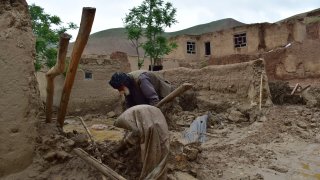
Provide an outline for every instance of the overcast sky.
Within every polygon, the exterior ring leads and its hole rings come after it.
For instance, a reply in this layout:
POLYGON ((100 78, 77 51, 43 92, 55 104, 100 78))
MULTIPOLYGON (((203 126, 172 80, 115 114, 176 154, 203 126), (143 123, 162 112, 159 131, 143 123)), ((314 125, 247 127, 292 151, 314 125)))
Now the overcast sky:
MULTIPOLYGON (((178 23, 169 28, 166 29, 166 32, 176 31, 197 25, 226 18, 231 18, 247 24, 252 23, 268 22, 272 23, 290 16, 312 10, 320 7, 320 0, 164 0, 171 2, 176 9, 177 7, 177 17, 178 23)), ((122 20, 131 8, 140 5, 143 0, 27 0, 28 4, 35 4, 42 7, 46 13, 59 16, 63 22, 73 22, 79 25, 80 24, 82 9, 84 7, 96 7, 96 13, 91 33, 93 33, 107 29, 114 28, 123 27, 123 22, 122 20)), ((78 30, 74 31, 68 31, 73 37, 75 40, 78 30)))

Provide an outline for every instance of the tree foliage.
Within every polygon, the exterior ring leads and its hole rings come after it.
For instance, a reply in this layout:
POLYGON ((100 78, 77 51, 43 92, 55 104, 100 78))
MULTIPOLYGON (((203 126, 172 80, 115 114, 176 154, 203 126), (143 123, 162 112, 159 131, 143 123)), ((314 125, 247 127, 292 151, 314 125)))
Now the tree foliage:
POLYGON ((173 49, 177 47, 176 43, 170 43, 163 35, 165 27, 170 27, 178 21, 175 18, 176 14, 176 10, 170 2, 166 2, 166 3, 162 0, 144 0, 140 6, 132 8, 126 16, 124 20, 125 27, 127 31, 128 37, 136 48, 137 53, 138 57, 138 66, 140 61, 139 48, 141 46, 144 50, 146 55, 150 57, 151 63, 152 66, 160 63, 162 63, 158 61, 165 55, 169 54, 173 49), (146 37, 146 41, 142 42, 142 37, 146 37))
POLYGON ((64 33, 70 29, 76 29, 79 27, 74 23, 68 23, 66 27, 62 25, 63 23, 59 17, 54 15, 50 15, 44 12, 43 8, 34 4, 29 5, 29 11, 31 16, 32 24, 32 28, 33 32, 36 37, 36 52, 35 67, 37 71, 40 70, 43 65, 50 67, 52 67, 56 64, 57 52, 57 48, 60 34, 64 33))

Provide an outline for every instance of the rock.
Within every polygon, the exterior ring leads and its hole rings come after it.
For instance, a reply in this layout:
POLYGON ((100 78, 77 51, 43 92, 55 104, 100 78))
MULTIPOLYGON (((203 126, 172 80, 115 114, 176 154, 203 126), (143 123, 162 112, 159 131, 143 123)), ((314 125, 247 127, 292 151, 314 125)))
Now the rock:
POLYGON ((71 138, 75 143, 76 146, 84 146, 84 147, 88 145, 89 143, 88 144, 88 139, 87 135, 80 133, 82 134, 77 134, 73 137, 71 138))
POLYGON ((56 158, 60 161, 64 161, 72 157, 70 154, 64 151, 57 151, 56 154, 56 158))
POLYGON ((267 120, 266 116, 263 116, 259 118, 259 122, 263 122, 267 121, 267 120))
POLYGON ((310 126, 311 128, 315 128, 318 127, 317 123, 311 123, 310 126))
POLYGON ((51 162, 51 161, 55 160, 56 156, 56 152, 51 152, 53 151, 49 152, 48 153, 44 155, 44 159, 51 162))
POLYGON ((298 121, 297 124, 297 126, 303 129, 307 129, 307 124, 302 121, 298 121))
POLYGON ((280 168, 280 167, 273 165, 271 166, 268 167, 268 168, 281 173, 287 173, 288 171, 288 169, 284 168, 280 168))
POLYGON ((257 173, 258 174, 254 175, 253 179, 258 180, 263 180, 264 178, 261 174, 257 173))
POLYGON ((112 118, 116 116, 116 113, 113 111, 111 111, 107 113, 107 117, 110 118, 112 118))
POLYGON ((285 126, 292 126, 292 121, 287 119, 286 118, 283 122, 285 126))
POLYGON ((184 148, 183 151, 186 155, 188 160, 191 161, 192 161, 196 160, 198 156, 199 150, 188 146, 184 148))
POLYGON ((245 122, 249 120, 246 118, 245 117, 240 111, 235 110, 231 110, 230 114, 228 115, 228 119, 233 122, 236 123, 245 122))
POLYGON ((189 174, 184 172, 182 172, 178 171, 174 173, 174 176, 176 180, 196 180, 196 178, 189 174))
POLYGON ((73 140, 69 139, 65 142, 66 146, 71 147, 72 147, 76 144, 75 143, 73 140))
POLYGON ((219 176, 220 178, 223 177, 223 171, 219 169, 217 171, 218 178, 219 176))
POLYGON ((310 122, 315 123, 317 122, 317 119, 316 118, 312 118, 311 117, 310 122))
POLYGON ((197 179, 218 179, 216 173, 211 170, 205 169, 199 169, 197 172, 197 179))

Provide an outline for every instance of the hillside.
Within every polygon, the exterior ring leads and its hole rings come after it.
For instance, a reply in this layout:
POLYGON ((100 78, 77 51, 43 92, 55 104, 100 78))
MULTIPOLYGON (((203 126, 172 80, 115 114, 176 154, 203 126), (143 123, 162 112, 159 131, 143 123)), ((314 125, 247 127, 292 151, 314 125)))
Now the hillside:
POLYGON ((298 14, 295 15, 284 19, 277 22, 275 23, 290 22, 288 21, 302 20, 306 23, 310 23, 318 21, 320 21, 320 8, 316 9, 306 12, 298 14))
MULTIPOLYGON (((127 38, 124 28, 112 28, 114 29, 109 29, 95 33, 90 35, 89 40, 83 54, 109 54, 115 51, 120 51, 125 52, 129 55, 136 55, 135 50, 131 43, 127 38)), ((211 32, 243 25, 245 24, 230 18, 225 19, 219 20, 204 24, 194 26, 180 31, 172 32, 165 33, 165 36, 169 37, 186 34, 197 35, 209 32, 211 32)), ((69 51, 72 48, 73 44, 72 42, 69 47, 69 51)))
POLYGON ((238 26, 245 25, 244 23, 237 21, 231 18, 226 18, 228 19, 224 19, 210 22, 210 23, 203 24, 195 26, 182 30, 174 32, 166 33, 169 37, 186 34, 191 35, 199 35, 205 33, 217 31, 225 29, 227 29, 238 26))

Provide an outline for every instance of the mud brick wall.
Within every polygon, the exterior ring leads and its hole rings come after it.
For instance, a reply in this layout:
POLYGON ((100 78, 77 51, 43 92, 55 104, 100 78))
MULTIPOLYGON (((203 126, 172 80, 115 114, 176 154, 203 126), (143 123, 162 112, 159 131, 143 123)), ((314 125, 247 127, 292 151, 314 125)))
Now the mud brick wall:
MULTIPOLYGON (((185 82, 193 83, 195 91, 198 91, 200 96, 205 96, 205 98, 213 100, 221 100, 232 101, 244 103, 255 104, 259 104, 259 97, 260 87, 261 73, 265 71, 264 60, 256 60, 254 61, 236 64, 226 65, 209 66, 201 69, 196 69, 180 68, 159 72, 163 77, 171 82, 176 87, 185 82)), ((263 90, 263 104, 271 104, 269 88, 267 83, 264 83, 263 90)), ((267 82, 267 78, 264 73, 264 82, 267 82)))
POLYGON ((32 162, 34 150, 34 145, 36 134, 36 115, 39 110, 39 102, 40 98, 36 80, 34 73, 35 72, 33 63, 35 51, 35 40, 32 34, 31 23, 28 13, 28 9, 26 1, 22 0, 2 0, 0 3, 0 75, 0 161, 0 178, 8 174, 20 171, 28 166, 32 162))
MULTIPOLYGON (((126 53, 116 52, 109 56, 101 55, 87 55, 82 57, 80 61, 74 84, 71 93, 67 111, 70 114, 76 113, 77 114, 85 114, 90 111, 90 113, 106 113, 119 107, 120 100, 117 90, 114 90, 108 83, 113 73, 118 71, 125 72, 130 72, 130 66, 126 53), (89 71, 92 75, 92 79, 85 79, 85 73, 89 71)), ((55 85, 54 106, 59 107, 61 95, 64 83, 64 76, 62 75, 55 78, 55 85)), ((41 98, 44 102, 46 98, 46 81, 44 73, 38 73, 38 79, 40 87, 41 98)))
POLYGON ((278 49, 268 53, 263 54, 262 57, 265 59, 267 72, 269 80, 284 80, 301 79, 305 79, 320 78, 320 55, 319 48, 320 44, 319 40, 306 40, 301 43, 293 43, 290 47, 286 48, 278 49))

